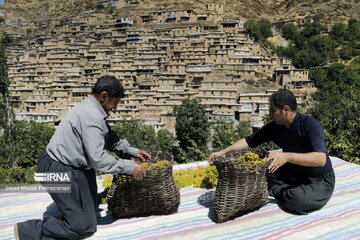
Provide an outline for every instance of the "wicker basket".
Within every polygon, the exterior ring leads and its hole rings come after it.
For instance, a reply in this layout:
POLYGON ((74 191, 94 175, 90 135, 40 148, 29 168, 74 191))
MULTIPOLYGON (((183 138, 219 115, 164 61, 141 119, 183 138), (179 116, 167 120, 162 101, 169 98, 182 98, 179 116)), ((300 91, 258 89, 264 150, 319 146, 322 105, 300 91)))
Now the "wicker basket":
MULTIPOLYGON (((172 173, 172 161, 169 161, 168 165, 161 167, 154 167, 147 170, 146 175, 141 181, 136 180, 133 176, 122 174, 113 177, 113 181, 107 195, 108 207, 111 211, 113 216, 118 218, 123 217, 158 215, 167 215, 177 212, 180 202, 180 195, 179 190, 175 183, 172 173)), ((164 159, 173 160, 168 158, 161 158, 164 159)))
MULTIPOLYGON (((243 153, 239 152, 234 154, 229 154, 224 157, 218 157, 214 162, 219 174, 218 183, 215 194, 214 205, 214 221, 218 224, 245 214, 261 207, 267 203, 268 199, 268 195, 266 175, 267 166, 266 164, 262 164, 251 166, 247 165, 235 160, 243 153)), ((262 157, 264 155, 258 154, 262 157)))

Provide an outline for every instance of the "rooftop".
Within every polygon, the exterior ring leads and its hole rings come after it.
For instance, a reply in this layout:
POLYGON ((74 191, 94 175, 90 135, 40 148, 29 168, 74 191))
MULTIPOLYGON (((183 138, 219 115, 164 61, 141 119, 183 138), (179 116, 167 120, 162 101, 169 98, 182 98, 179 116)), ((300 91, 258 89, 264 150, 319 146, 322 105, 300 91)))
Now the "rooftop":
MULTIPOLYGON (((212 205, 214 193, 214 189, 206 189, 189 187, 181 189, 181 202, 178 213, 166 216, 156 216, 113 219, 107 211, 107 205, 100 205, 101 210, 98 220, 98 231, 89 239, 227 239, 360 239, 360 166, 352 164, 340 159, 331 157, 336 176, 336 185, 333 196, 323 209, 304 216, 292 215, 284 212, 272 201, 258 210, 221 224, 214 223, 209 217, 209 209, 212 205)), ((47 193, 0 193, 0 239, 13 239, 13 225, 17 222, 35 218, 40 218, 59 215, 58 211, 47 193)), ((101 184, 98 184, 101 192, 101 184)))

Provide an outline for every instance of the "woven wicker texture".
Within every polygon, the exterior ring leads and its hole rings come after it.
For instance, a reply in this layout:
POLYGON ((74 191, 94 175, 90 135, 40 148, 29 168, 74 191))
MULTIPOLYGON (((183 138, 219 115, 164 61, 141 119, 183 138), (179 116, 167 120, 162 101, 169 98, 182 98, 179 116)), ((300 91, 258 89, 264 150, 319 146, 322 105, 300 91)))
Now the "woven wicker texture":
MULTIPOLYGON (((122 174, 113 177, 113 181, 107 195, 108 207, 112 212, 113 216, 118 218, 125 217, 155 215, 167 215, 177 212, 180 202, 180 195, 179 190, 175 183, 172 173, 172 159, 166 158, 158 155, 158 160, 165 160, 169 160, 169 164, 165 166, 149 168, 146 172, 146 176, 140 181, 133 178, 133 176, 122 174)), ((153 162, 158 161, 153 159, 153 162)))
MULTIPOLYGON (((267 167, 266 164, 252 165, 254 166, 246 165, 236 160, 242 153, 236 153, 228 154, 224 157, 218 157, 214 162, 219 174, 218 183, 215 194, 214 205, 214 222, 221 223, 245 214, 249 212, 257 209, 266 204, 268 200, 268 195, 266 175, 266 171, 267 167)), ((258 154, 262 157, 264 155, 258 154)))

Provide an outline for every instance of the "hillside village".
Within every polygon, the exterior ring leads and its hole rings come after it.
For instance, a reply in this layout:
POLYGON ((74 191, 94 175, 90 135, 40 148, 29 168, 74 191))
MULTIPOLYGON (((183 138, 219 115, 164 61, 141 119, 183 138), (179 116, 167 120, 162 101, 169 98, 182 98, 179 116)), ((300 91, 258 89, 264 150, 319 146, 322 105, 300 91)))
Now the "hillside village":
POLYGON ((165 128, 175 133, 175 117, 171 114, 174 106, 179 105, 184 98, 197 99, 206 106, 209 121, 213 122, 219 120, 251 121, 252 128, 263 126, 262 117, 268 113, 268 98, 274 90, 285 87, 293 90, 301 103, 315 89, 313 84, 309 79, 309 72, 305 69, 294 69, 290 59, 279 58, 263 48, 245 33, 243 26, 245 19, 224 17, 224 5, 208 3, 202 11, 189 8, 169 9, 154 9, 132 12, 142 2, 135 0, 125 1, 104 1, 104 9, 83 12, 62 22, 52 29, 51 33, 35 36, 26 47, 15 45, 7 49, 8 67, 8 74, 10 82, 11 99, 17 119, 23 119, 52 123, 62 118, 67 111, 89 93, 94 82, 101 76, 107 74, 113 75, 120 79, 126 90, 127 97, 121 100, 116 111, 110 115, 109 121, 134 118, 142 120, 155 127, 156 131, 165 128))

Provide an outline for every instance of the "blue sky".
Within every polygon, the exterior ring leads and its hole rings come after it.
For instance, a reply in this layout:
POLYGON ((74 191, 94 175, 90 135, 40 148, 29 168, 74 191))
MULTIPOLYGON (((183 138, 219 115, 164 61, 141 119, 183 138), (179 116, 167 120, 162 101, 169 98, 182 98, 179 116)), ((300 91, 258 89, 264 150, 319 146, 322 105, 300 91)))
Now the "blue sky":
POLYGON ((0 0, 0 4, 3 4, 4 2, 4 0, 0 0))

